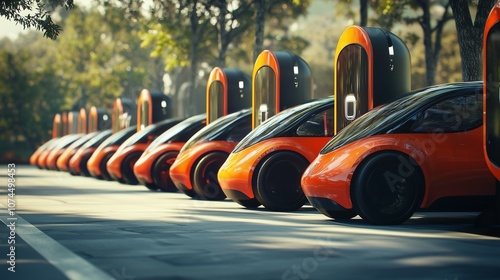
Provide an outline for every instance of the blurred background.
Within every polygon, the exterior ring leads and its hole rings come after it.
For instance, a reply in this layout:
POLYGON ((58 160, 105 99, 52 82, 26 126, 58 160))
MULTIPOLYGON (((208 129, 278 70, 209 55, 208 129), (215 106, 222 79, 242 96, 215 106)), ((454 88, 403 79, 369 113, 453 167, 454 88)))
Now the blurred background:
MULTIPOLYGON (((55 6, 51 12, 52 20, 63 29, 57 37, 50 40, 41 30, 27 29, 0 16, 0 162, 26 163, 35 149, 50 138, 54 114, 96 106, 111 110, 116 97, 137 98, 143 88, 161 92, 172 97, 175 116, 186 117, 205 112, 205 88, 209 73, 215 66, 238 68, 251 75, 255 57, 262 49, 287 50, 297 54, 307 61, 313 73, 315 97, 333 95, 333 60, 338 39, 345 28, 353 24, 387 28, 404 40, 410 50, 412 63, 412 89, 434 84, 462 81, 461 61, 455 23, 448 1, 358 1, 308 0, 281 1, 277 0, 231 1, 161 1, 107 0, 85 1, 75 1, 75 7, 68 10, 55 6), (435 59, 426 62, 426 47, 435 59), (431 35, 430 42, 424 42, 424 31, 431 35), (422 24, 423 18, 431 24, 427 31, 422 24)), ((473 15, 478 3, 469 1, 470 10, 473 15)))

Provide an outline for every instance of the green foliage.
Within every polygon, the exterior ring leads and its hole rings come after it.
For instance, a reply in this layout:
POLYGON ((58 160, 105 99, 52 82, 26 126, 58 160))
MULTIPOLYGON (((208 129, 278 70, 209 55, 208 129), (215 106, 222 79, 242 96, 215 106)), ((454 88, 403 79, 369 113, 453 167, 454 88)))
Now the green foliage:
POLYGON ((183 42, 187 38, 178 38, 163 25, 159 23, 151 23, 147 31, 139 33, 142 41, 141 46, 144 48, 151 47, 151 57, 163 57, 165 64, 165 71, 171 71, 178 67, 184 67, 188 65, 189 61, 189 53, 186 49, 186 46, 189 46, 188 42, 183 42))
MULTIPOLYGON (((404 13, 405 9, 409 7, 413 10, 417 8, 414 3, 410 0, 377 0, 372 2, 372 6, 376 12, 378 16, 373 19, 376 25, 391 30, 395 24, 399 23, 405 20, 404 13)), ((415 13, 408 13, 413 15, 415 13)))
MULTIPOLYGON (((124 96, 135 99, 142 88, 163 91, 163 75, 168 72, 173 84, 167 91, 176 99, 180 88, 195 75, 196 80, 193 98, 190 104, 203 97, 208 72, 223 59, 220 54, 223 50, 221 36, 227 36, 225 67, 236 67, 251 75, 253 68, 253 52, 255 45, 255 0, 240 0, 241 7, 229 9, 222 23, 217 22, 224 12, 223 1, 199 0, 151 1, 151 18, 143 15, 147 8, 140 0, 103 0, 82 10, 76 7, 70 12, 61 11, 61 25, 64 30, 56 40, 47 40, 38 32, 28 33, 11 42, 7 40, 0 41, 1 58, 0 73, 11 72, 0 80, 1 117, 0 122, 1 140, 36 145, 49 138, 54 114, 62 111, 95 105, 110 110, 116 96, 124 96)), ((333 94, 333 59, 338 38, 347 26, 354 23, 353 16, 346 12, 341 14, 335 13, 342 4, 332 0, 314 0, 313 9, 309 6, 313 1, 266 1, 266 11, 263 48, 273 50, 288 50, 300 55, 312 69, 316 98, 333 94), (314 14, 309 17, 304 16, 310 11, 314 14)), ((391 30, 406 41, 412 56, 412 88, 425 86, 425 49, 421 43, 422 31, 418 24, 407 25, 404 21, 394 22, 391 30)), ((448 25, 442 33, 443 47, 437 65, 436 82, 456 81, 460 75, 460 62, 455 30, 448 25)), ((373 24, 380 17, 371 5, 370 20, 373 24)), ((397 14, 400 8, 389 5, 385 9, 388 14, 397 14)), ((408 6, 406 17, 420 15, 408 6)), ((399 3, 403 2, 379 0, 368 3, 399 3)), ((351 0, 348 4, 357 9, 358 0, 351 0)))
POLYGON ((54 114, 67 110, 85 108, 89 109, 93 105, 110 110, 116 97, 123 95, 135 99, 142 88, 158 89, 158 78, 152 69, 157 66, 155 61, 149 57, 149 51, 140 47, 141 40, 138 36, 140 25, 137 19, 124 21, 124 9, 111 5, 106 5, 98 9, 94 6, 87 10, 75 8, 70 14, 64 15, 62 25, 65 31, 55 40, 46 40, 39 32, 31 32, 20 36, 14 41, 6 40, 0 41, 0 73, 8 73, 0 77, 0 141, 5 144, 13 143, 17 146, 32 149, 49 138, 54 114))
POLYGON ((147 51, 140 47, 141 42, 138 35, 140 31, 133 22, 123 22, 123 8, 106 5, 102 11, 95 8, 88 11, 79 9, 74 10, 65 21, 65 32, 59 39, 57 47, 65 51, 57 53, 56 58, 59 67, 61 78, 67 87, 67 107, 86 108, 96 104, 105 108, 111 108, 116 97, 123 95, 133 97, 137 95, 143 87, 148 86, 144 83, 147 73, 147 65, 149 60, 147 51))
POLYGON ((17 0, 15 1, 0 1, 0 15, 21 25, 26 29, 32 27, 43 32, 44 36, 54 40, 56 39, 62 30, 60 26, 54 23, 50 14, 58 7, 62 7, 68 10, 73 8, 74 6, 73 0, 50 0, 46 1, 38 0, 17 0), (35 6, 35 13, 30 13, 33 8, 35 6))
POLYGON ((50 137, 52 124, 53 112, 57 111, 63 102, 63 94, 58 86, 58 79, 53 65, 38 63, 31 53, 23 49, 16 52, 4 50, 0 50, 0 72, 7 74, 0 76, 0 137, 2 141, 19 142, 25 142, 34 147, 50 137))
MULTIPOLYGON (((142 46, 152 48, 151 55, 155 57, 162 56, 165 60, 166 70, 170 71, 178 67, 183 67, 190 64, 194 43, 199 62, 206 62, 212 65, 220 65, 226 62, 217 62, 218 55, 223 45, 220 38, 220 31, 221 27, 215 24, 221 12, 220 3, 229 4, 224 1, 195 1, 153 1, 154 5, 151 10, 152 18, 147 30, 141 32, 142 46), (194 24, 189 20, 194 11, 197 19, 194 24)), ((267 9, 267 42, 272 42, 263 47, 270 49, 284 49, 292 46, 294 51, 300 52, 308 46, 305 40, 296 36, 288 36, 287 30, 294 19, 305 14, 311 0, 291 2, 287 1, 271 1, 267 9)), ((239 5, 227 12, 224 33, 228 42, 229 58, 238 61, 252 61, 250 52, 241 53, 241 48, 250 49, 245 46, 253 45, 254 41, 253 29, 255 8, 251 1, 241 1, 239 5)))

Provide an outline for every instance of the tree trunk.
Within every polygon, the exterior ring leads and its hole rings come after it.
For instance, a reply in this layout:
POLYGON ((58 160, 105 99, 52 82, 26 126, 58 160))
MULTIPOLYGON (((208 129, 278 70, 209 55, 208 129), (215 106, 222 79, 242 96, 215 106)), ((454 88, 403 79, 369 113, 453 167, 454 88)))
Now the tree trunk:
POLYGON ((255 62, 258 56, 263 50, 264 35, 265 15, 266 13, 265 0, 256 0, 255 2, 257 6, 256 8, 255 25, 255 34, 254 57, 254 62, 255 62))
POLYGON ((228 12, 227 9, 227 5, 226 1, 220 1, 219 7, 218 7, 220 11, 218 22, 219 31, 218 34, 218 50, 219 48, 218 65, 220 67, 225 67, 225 63, 227 51, 227 46, 229 45, 225 42, 228 40, 226 34, 225 25, 226 27, 226 16, 228 12))
POLYGON ((435 81, 436 63, 434 59, 434 55, 432 39, 431 16, 430 14, 429 1, 427 0, 418 1, 418 2, 422 9, 423 13, 422 17, 419 22, 422 28, 423 32, 425 53, 426 75, 426 85, 428 86, 433 85, 435 81))
MULTIPOLYGON (((188 115, 194 115, 195 109, 195 104, 196 80, 198 65, 198 50, 199 42, 198 17, 193 7, 193 10, 190 14, 190 21, 192 36, 192 40, 190 60, 190 67, 191 67, 189 83, 190 87, 189 94, 189 98, 188 98, 190 106, 188 111, 188 115)), ((193 1, 192 6, 196 7, 198 1, 193 1)))
POLYGON ((473 81, 482 79, 482 51, 484 27, 488 16, 495 2, 494 0, 483 0, 479 1, 475 20, 474 24, 472 21, 467 0, 452 0, 450 3, 455 19, 458 40, 462 64, 462 77, 463 81, 473 81))
POLYGON ((360 26, 367 26, 368 16, 368 0, 360 0, 360 26))

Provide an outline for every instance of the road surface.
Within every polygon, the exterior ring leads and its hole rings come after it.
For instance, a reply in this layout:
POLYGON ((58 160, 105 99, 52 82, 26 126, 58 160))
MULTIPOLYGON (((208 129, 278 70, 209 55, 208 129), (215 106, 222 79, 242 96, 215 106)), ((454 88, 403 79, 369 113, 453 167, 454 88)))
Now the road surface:
POLYGON ((328 218, 309 206, 292 213, 269 212, 264 209, 248 210, 229 200, 217 202, 194 200, 180 193, 151 192, 141 185, 134 186, 71 175, 62 172, 42 170, 26 165, 17 165, 15 169, 15 185, 9 189, 7 165, 0 177, 0 279, 235 279, 433 279, 500 279, 500 227, 475 227, 474 223, 477 213, 418 213, 402 226, 371 226, 357 217, 347 222, 337 222, 328 218))

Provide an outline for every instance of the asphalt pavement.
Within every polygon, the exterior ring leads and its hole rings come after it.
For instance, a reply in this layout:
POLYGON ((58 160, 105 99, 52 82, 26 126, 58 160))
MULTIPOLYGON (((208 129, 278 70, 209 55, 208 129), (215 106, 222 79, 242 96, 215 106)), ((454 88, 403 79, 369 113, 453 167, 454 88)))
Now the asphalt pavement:
POLYGON ((357 217, 348 222, 336 222, 319 213, 309 205, 298 211, 287 213, 271 212, 264 209, 248 210, 229 200, 215 202, 211 201, 194 200, 181 193, 152 192, 140 185, 132 186, 54 171, 42 170, 26 165, 17 165, 15 172, 15 185, 9 189, 7 167, 0 178, 0 279, 260 279, 500 279, 500 227, 473 226, 478 213, 417 213, 406 223, 396 226, 372 226, 357 217))

